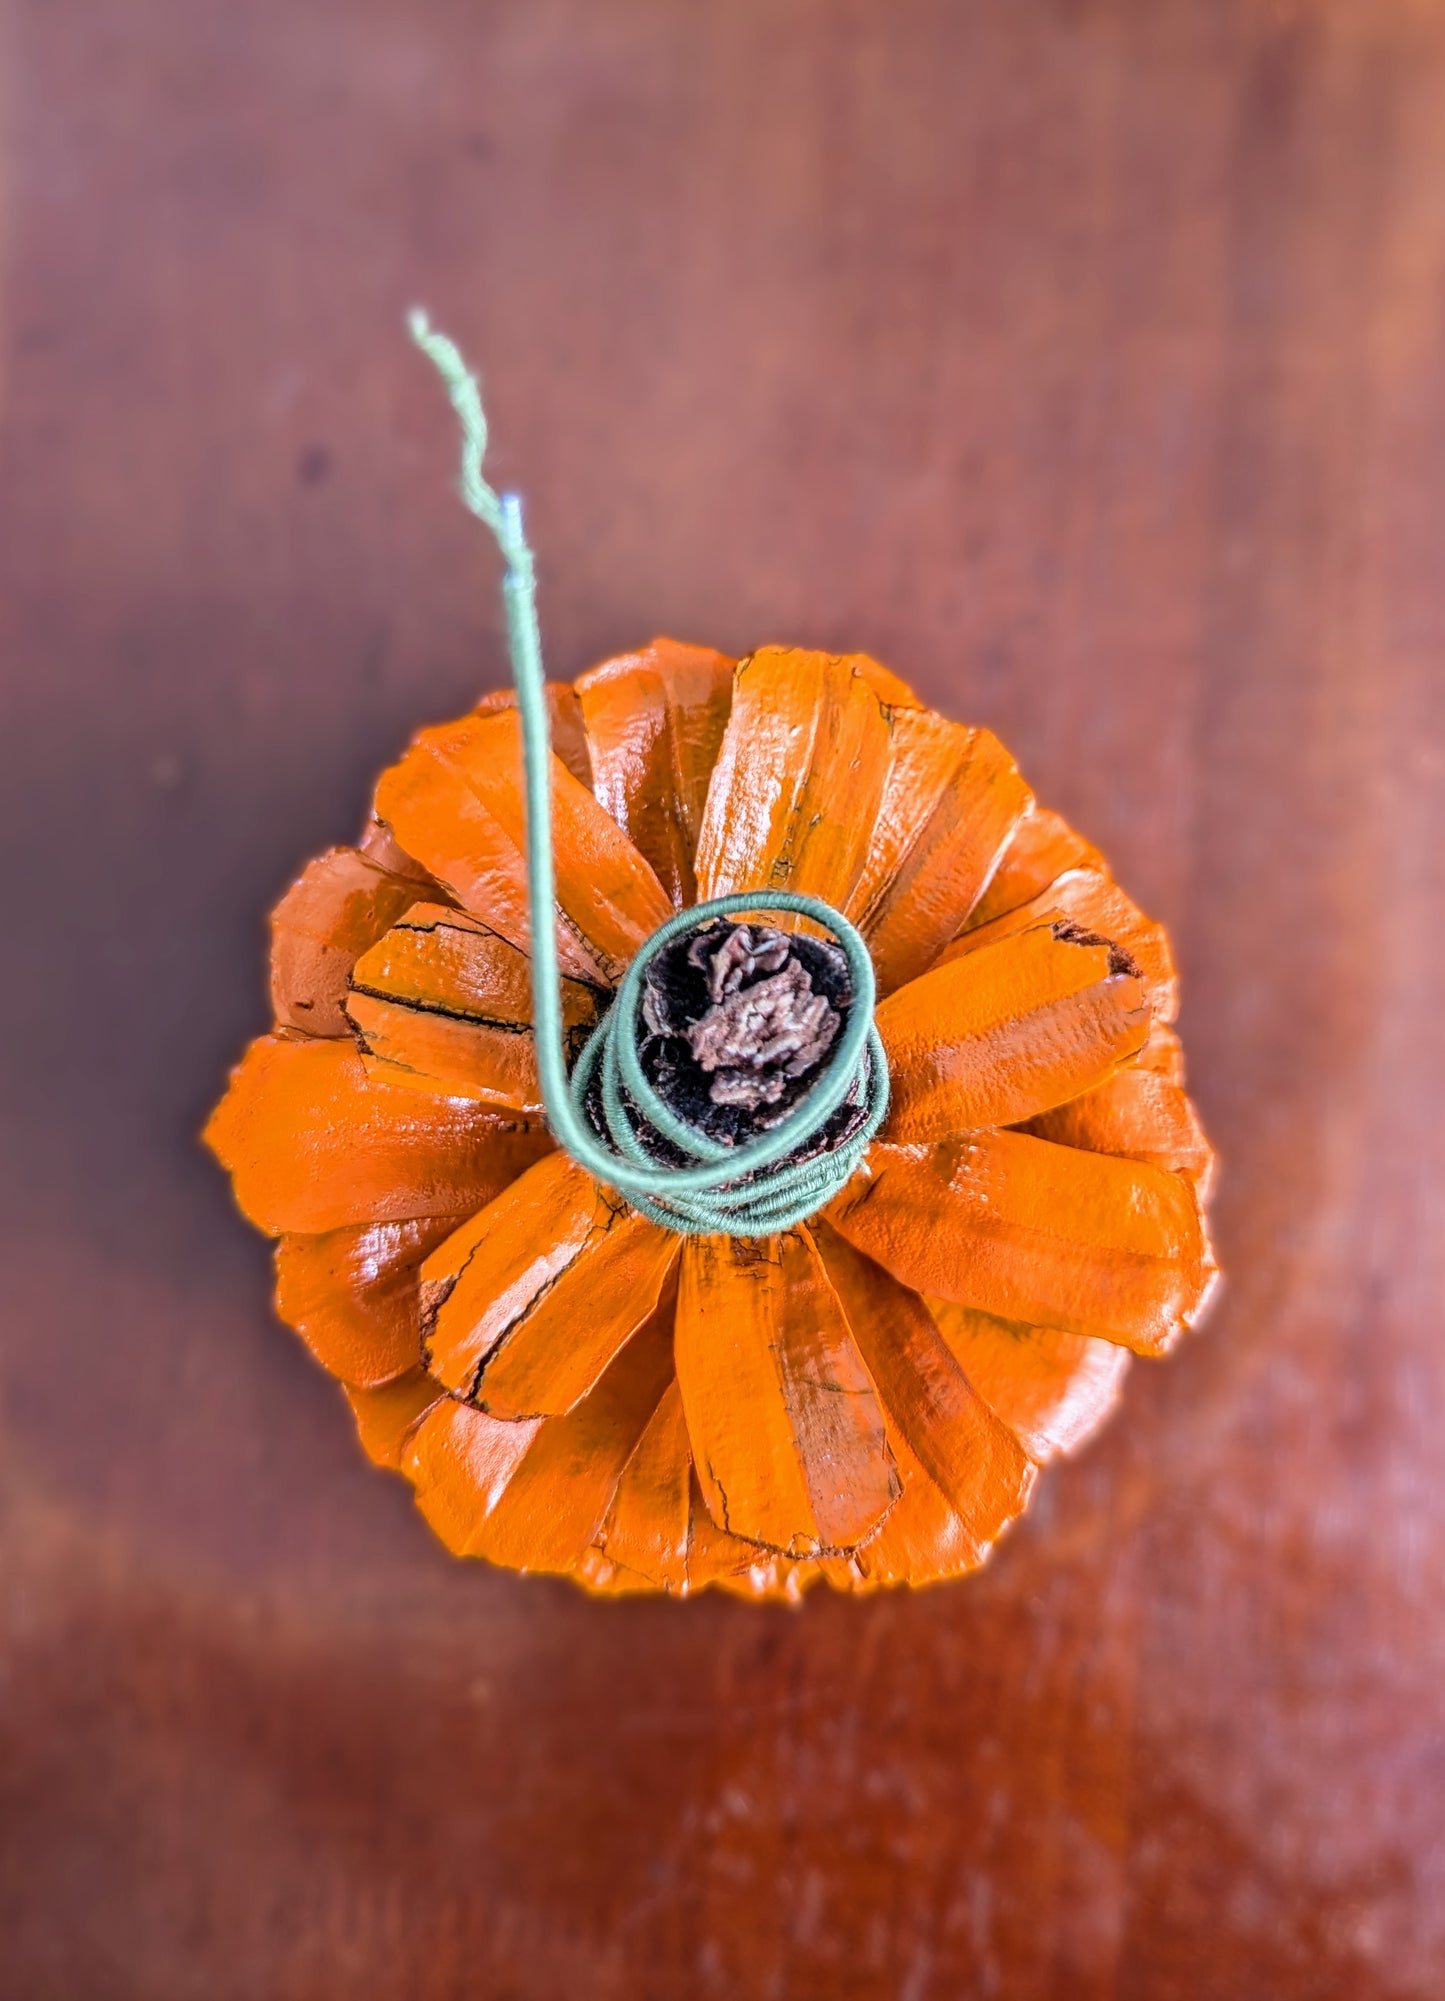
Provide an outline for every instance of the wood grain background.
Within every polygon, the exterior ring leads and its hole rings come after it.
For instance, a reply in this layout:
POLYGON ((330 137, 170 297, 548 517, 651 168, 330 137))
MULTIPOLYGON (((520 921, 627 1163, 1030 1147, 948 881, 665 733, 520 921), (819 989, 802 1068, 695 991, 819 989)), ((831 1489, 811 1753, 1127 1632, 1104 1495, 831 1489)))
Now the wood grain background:
POLYGON ((4 863, 0 1669, 0 1991, 17 2001, 797 1997, 1403 2000, 1440 1994, 1445 1951, 1445 1224, 1445 6, 1422 0, 726 0, 349 0, 6 0, 0 30, 0 644, 4 863), (990 1571, 964 1587, 786 1612, 723 1602, 612 1605, 447 1560, 393 1482, 363 1467, 337 1394, 269 1315, 267 1260, 193 1136, 243 1038, 263 1024, 262 915, 301 858, 356 828, 374 769, 501 674, 494 565, 451 497, 453 434, 400 316, 422 299, 485 366, 501 473, 528 492, 553 670, 566 675, 660 630, 739 651, 769 638, 874 651, 950 712, 994 727, 1180 941, 1193 1080, 1226 1165, 1217 1218, 1230 1290, 1210 1328, 1165 1367, 1139 1366, 1106 1439, 1054 1477, 990 1571))

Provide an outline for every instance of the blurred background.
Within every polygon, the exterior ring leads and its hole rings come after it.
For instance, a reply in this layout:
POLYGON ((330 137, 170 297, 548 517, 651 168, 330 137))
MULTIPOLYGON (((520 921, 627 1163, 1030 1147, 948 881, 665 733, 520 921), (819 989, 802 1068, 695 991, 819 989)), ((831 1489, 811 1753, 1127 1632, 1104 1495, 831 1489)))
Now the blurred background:
POLYGON ((1122 1997, 1431 1997, 1445 1962, 1445 1378, 1445 1016, 1445 4, 1426 0, 727 0, 349 0, 6 0, 0 15, 0 840, 14 895, 1 995, 0 1990, 19 2001, 530 1997, 1122 1997), (395 1482, 364 1465, 338 1392, 270 1316, 268 1259, 193 1137, 244 1039, 264 1026, 263 916, 303 858, 357 831, 373 774, 411 734, 504 679, 494 560, 453 497, 453 428, 401 322, 422 301, 485 371, 498 478, 527 492, 554 674, 666 632, 740 653, 768 639, 875 652, 949 713, 990 726, 1177 938, 1193 1089, 1225 1162, 1216 1218, 1228 1294, 1168 1367, 1137 1366, 1112 1429, 1050 1479, 989 1570, 959 1586, 791 1611, 720 1602, 610 1604, 447 1558, 395 1482))

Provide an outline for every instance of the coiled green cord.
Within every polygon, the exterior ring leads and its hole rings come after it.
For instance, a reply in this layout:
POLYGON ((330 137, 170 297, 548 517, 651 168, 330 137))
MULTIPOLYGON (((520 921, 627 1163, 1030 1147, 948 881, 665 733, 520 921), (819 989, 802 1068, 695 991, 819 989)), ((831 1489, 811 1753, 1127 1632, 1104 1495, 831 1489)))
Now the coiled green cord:
POLYGON ((534 1028, 539 1075, 549 1128, 568 1155, 648 1217, 677 1233, 764 1236, 796 1224, 827 1204, 853 1174, 886 1113, 889 1094, 887 1060, 873 1019, 877 984, 862 935, 842 914, 820 899, 776 889, 714 898, 670 918, 646 941, 628 969, 615 1000, 567 1075, 560 984, 554 924, 540 915, 556 908, 551 811, 551 759, 533 557, 525 538, 519 497, 497 494, 481 475, 488 430, 477 383, 454 344, 416 311, 409 320, 412 337, 440 372, 462 428, 460 497, 492 533, 505 560, 503 590, 510 656, 523 740, 534 1028), (715 918, 783 910, 810 918, 833 933, 847 961, 853 994, 845 1026, 811 1090, 777 1126, 742 1146, 725 1146, 681 1119, 660 1097, 642 1071, 640 1042, 644 975, 649 964, 675 938, 715 918), (801 1161, 788 1157, 817 1136, 859 1083, 867 1113, 860 1128, 839 1146, 801 1161), (698 1164, 686 1168, 659 1164, 639 1136, 648 1127, 698 1164), (595 1130, 587 1112, 588 1093, 600 1065, 600 1099, 610 1147, 595 1130))

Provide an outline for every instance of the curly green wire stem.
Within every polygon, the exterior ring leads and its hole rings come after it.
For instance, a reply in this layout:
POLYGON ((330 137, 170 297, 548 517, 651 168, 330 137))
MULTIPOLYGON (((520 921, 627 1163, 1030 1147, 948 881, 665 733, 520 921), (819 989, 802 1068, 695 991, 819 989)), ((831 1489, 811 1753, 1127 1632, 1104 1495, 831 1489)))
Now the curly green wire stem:
POLYGON ((526 540, 519 496, 497 494, 481 474, 488 431, 478 385, 454 344, 417 311, 408 318, 412 338, 438 369, 460 423, 462 437, 460 495, 467 508, 490 530, 505 560, 503 588, 509 652, 522 730, 535 1044, 542 1093, 551 1132, 571 1157, 651 1219, 678 1233, 765 1236, 803 1220, 825 1205, 852 1176, 888 1109, 888 1069, 874 1019, 876 985, 872 962, 860 933, 842 914, 820 899, 780 889, 732 894, 677 913, 651 934, 630 965, 613 1004, 567 1074, 555 925, 541 917, 556 906, 551 807, 551 757, 533 556, 526 540), (673 940, 709 920, 751 912, 795 912, 830 930, 846 957, 853 996, 844 1030, 810 1091, 777 1126, 742 1146, 725 1146, 684 1121, 659 1096, 642 1070, 640 1034, 644 976, 651 961, 673 940), (840 1146, 802 1161, 788 1157, 815 1137, 857 1084, 862 1090, 867 1115, 858 1131, 840 1146), (683 1167, 659 1164, 640 1135, 649 1128, 697 1164, 683 1167), (600 1096, 609 1144, 594 1130, 586 1100, 600 1065, 600 1096))

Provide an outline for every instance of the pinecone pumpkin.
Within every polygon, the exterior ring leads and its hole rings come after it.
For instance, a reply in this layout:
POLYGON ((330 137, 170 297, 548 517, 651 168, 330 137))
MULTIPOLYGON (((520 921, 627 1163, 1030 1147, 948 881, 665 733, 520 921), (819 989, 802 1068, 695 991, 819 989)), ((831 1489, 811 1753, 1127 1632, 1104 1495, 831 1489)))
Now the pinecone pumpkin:
MULTIPOLYGON (((818 1577, 846 1591, 947 1578, 976 1567, 1027 1500, 1038 1466, 1090 1437, 1115 1402, 1131 1352, 1159 1356, 1198 1316, 1216 1276, 1201 1216, 1212 1156, 1183 1088, 1169 939, 1118 888, 1099 854, 1033 798, 997 739, 934 714, 875 661, 767 647, 742 661, 662 640, 549 690, 562 1020, 573 1055, 586 1044, 632 956, 674 911, 732 892, 759 892, 758 917, 702 928, 659 961, 644 1004, 647 1059, 657 1089, 729 1144, 776 1123, 834 1043, 849 1003, 836 952, 803 921, 767 917, 767 891, 817 896, 848 916, 869 944, 892 1093, 886 1124, 824 1211, 773 1236, 679 1235, 596 1181, 549 1137, 533 1048, 520 723, 509 695, 421 735, 382 779, 363 840, 313 861, 274 912, 274 1028, 248 1050, 206 1132, 252 1222, 277 1237, 278 1309, 349 1396, 367 1453, 410 1479, 424 1515, 451 1549, 505 1566, 568 1574, 595 1591, 726 1589, 793 1598, 818 1577)), ((844 1105, 817 1144, 841 1144, 851 1127, 844 1105)))

